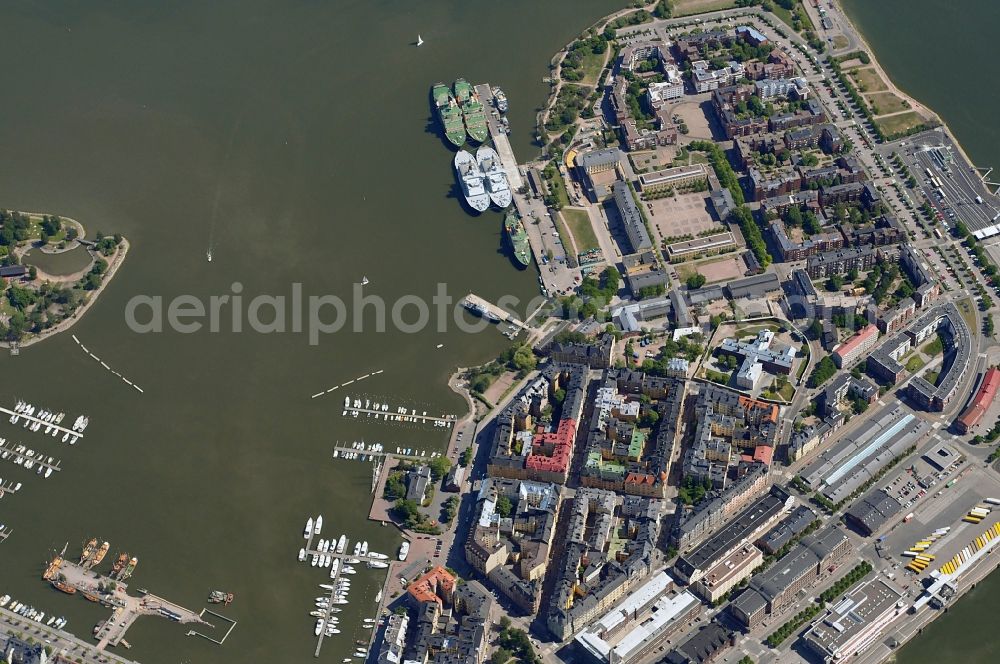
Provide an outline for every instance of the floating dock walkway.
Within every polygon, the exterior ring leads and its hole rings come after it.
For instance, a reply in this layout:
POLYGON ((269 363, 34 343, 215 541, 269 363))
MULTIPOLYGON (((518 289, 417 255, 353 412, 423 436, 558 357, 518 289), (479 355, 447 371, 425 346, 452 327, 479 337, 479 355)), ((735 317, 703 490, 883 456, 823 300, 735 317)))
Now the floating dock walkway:
POLYGON ((230 626, 220 640, 194 630, 187 631, 187 636, 198 636, 210 641, 219 645, 223 645, 225 640, 227 639, 237 624, 237 621, 216 612, 207 609, 203 609, 200 615, 203 620, 205 612, 225 622, 230 623, 230 626))
MULTIPOLYGON (((21 459, 33 462, 33 466, 28 470, 37 474, 39 468, 46 470, 50 469, 54 472, 60 471, 61 460, 54 460, 50 462, 44 459, 52 458, 47 455, 40 457, 41 453, 34 451, 36 455, 30 457, 26 455, 27 448, 21 452, 17 452, 16 448, 23 444, 15 445, 11 443, 9 444, 0 444, 0 456, 4 453, 8 453, 6 460, 17 465, 23 466, 22 464, 18 464, 16 460, 21 459)), ((4 486, 0 485, 0 496, 8 490, 4 486)))
POLYGON ((122 380, 128 385, 141 393, 145 392, 142 388, 111 367, 83 345, 81 341, 75 335, 71 335, 73 339, 79 347, 93 359, 101 364, 103 368, 122 380))
POLYGON ((373 376, 375 376, 383 373, 385 369, 379 369, 340 384, 331 387, 323 391, 314 394, 310 397, 314 399, 333 392, 338 389, 345 387, 373 376))
POLYGON ((496 316, 501 321, 518 327, 524 330, 530 329, 526 324, 513 316, 503 309, 470 292, 464 299, 463 302, 478 306, 496 316))
MULTIPOLYGON (((84 433, 63 427, 43 420, 34 416, 28 415, 0 406, 0 411, 11 416, 17 416, 21 420, 25 420, 29 422, 36 422, 46 427, 51 427, 47 435, 54 436, 53 429, 58 433, 69 434, 76 437, 78 440, 84 438, 84 433)), ((43 431, 39 428, 39 432, 43 431)))
POLYGON ((391 411, 386 403, 386 409, 378 408, 379 404, 374 402, 369 399, 365 399, 364 406, 354 406, 361 399, 353 399, 346 397, 348 405, 344 407, 342 415, 355 417, 359 414, 363 414, 387 421, 394 422, 412 422, 425 424, 433 422, 437 426, 450 427, 457 419, 453 416, 448 415, 438 416, 427 415, 425 410, 418 415, 417 410, 398 407, 391 411))

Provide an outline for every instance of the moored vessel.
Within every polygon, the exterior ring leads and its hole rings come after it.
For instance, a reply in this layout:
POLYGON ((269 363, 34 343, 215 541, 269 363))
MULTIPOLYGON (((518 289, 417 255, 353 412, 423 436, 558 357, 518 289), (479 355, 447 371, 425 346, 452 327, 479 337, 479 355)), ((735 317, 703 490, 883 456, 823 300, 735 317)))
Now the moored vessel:
POLYGON ((484 181, 485 179, 481 172, 478 164, 472 154, 464 150, 459 150, 454 157, 454 166, 462 192, 467 203, 472 209, 478 212, 484 212, 490 207, 490 196, 485 187, 484 181))
POLYGON ((437 83, 432 88, 432 98, 443 130, 448 141, 456 147, 461 147, 465 142, 465 130, 462 113, 451 91, 444 83, 437 83))
POLYGON ((516 211, 512 209, 507 211, 504 220, 504 227, 505 235, 511 248, 513 256, 518 264, 523 267, 529 267, 531 259, 531 254, 528 236, 522 221, 516 211))
POLYGON ((506 174, 501 167, 498 154, 494 149, 488 146, 480 146, 476 153, 476 159, 484 179, 486 189, 493 204, 502 209, 508 208, 512 200, 512 194, 506 174))
POLYGON ((472 140, 482 143, 488 138, 487 120, 484 108, 472 85, 463 78, 458 78, 454 84, 455 98, 461 110, 467 134, 472 140))

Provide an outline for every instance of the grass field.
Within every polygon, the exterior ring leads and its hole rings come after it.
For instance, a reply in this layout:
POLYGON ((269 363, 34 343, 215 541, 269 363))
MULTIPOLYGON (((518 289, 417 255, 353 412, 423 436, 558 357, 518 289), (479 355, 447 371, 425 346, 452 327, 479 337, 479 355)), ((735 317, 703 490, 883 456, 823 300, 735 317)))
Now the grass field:
POLYGON ((574 239, 578 253, 582 253, 592 249, 599 248, 599 244, 595 234, 587 212, 582 210, 567 209, 563 209, 561 213, 574 239))
POLYGON ((607 55, 607 52, 599 54, 590 54, 584 57, 581 62, 581 69, 584 75, 579 84, 593 87, 597 84, 597 80, 604 66, 604 59, 607 55))
POLYGON ((887 85, 872 67, 863 67, 849 71, 849 74, 857 86, 860 92, 880 92, 888 89, 887 85))
POLYGON ((905 101, 891 92, 880 92, 875 94, 866 95, 869 104, 873 104, 877 106, 879 115, 901 112, 910 108, 905 101))
POLYGON ((845 48, 850 44, 849 40, 845 36, 841 35, 837 35, 833 37, 833 47, 838 50, 845 48))
MULTIPOLYGON (((772 13, 788 26, 794 29, 792 18, 793 14, 792 11, 786 9, 776 4, 773 5, 772 13)), ((814 26, 806 13, 804 11, 800 13, 802 17, 801 25, 804 30, 813 30, 814 26)))
POLYGON ((885 134, 890 136, 910 129, 924 123, 924 119, 914 111, 909 112, 880 119, 876 117, 876 122, 885 134))
POLYGON ((552 194, 557 197, 562 206, 568 206, 570 203, 563 179, 559 173, 558 173, 550 180, 545 180, 552 194))
POLYGON ((938 380, 939 372, 935 371, 930 371, 923 375, 923 378, 933 385, 936 385, 938 380))
POLYGON ((674 6, 673 17, 680 17, 732 8, 736 7, 736 0, 676 0, 674 6))
POLYGON ((920 370, 925 364, 922 358, 918 355, 914 355, 907 361, 905 367, 910 373, 914 373, 920 370))
POLYGON ((966 298, 955 303, 971 330, 978 330, 975 307, 971 298, 966 298))

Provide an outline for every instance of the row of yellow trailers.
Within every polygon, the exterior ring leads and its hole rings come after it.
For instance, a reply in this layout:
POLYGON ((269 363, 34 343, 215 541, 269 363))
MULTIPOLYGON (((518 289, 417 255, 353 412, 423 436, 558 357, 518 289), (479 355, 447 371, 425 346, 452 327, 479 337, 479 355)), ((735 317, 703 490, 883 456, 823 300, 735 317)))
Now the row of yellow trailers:
POLYGON ((988 529, 983 535, 977 537, 970 545, 966 547, 940 568, 940 572, 950 575, 957 571, 973 554, 984 547, 990 542, 1000 536, 1000 522, 996 522, 993 526, 988 529))
POLYGON ((930 563, 934 560, 935 556, 931 554, 918 554, 913 557, 912 558, 905 568, 917 573, 923 572, 930 563))

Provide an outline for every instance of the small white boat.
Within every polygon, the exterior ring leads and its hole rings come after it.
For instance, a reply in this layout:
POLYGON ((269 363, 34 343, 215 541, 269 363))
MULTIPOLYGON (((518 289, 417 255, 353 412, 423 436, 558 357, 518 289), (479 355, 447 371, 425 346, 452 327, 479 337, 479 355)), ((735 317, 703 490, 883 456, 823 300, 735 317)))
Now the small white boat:
POLYGON ((318 637, 323 630, 323 620, 319 618, 316 622, 314 630, 314 635, 318 637))
POLYGON ((418 33, 418 39, 417 37, 416 45, 417 47, 421 46, 424 42, 424 41, 420 35, 418 33))
POLYGON ((363 541, 361 547, 361 555, 366 555, 368 552, 368 543, 367 541, 363 541))
POLYGON ((368 567, 375 569, 383 569, 388 568, 388 563, 383 562, 374 560, 368 562, 368 567))
POLYGON ((312 517, 309 517, 306 523, 304 530, 304 539, 308 539, 312 536, 313 532, 313 521, 312 517))
POLYGON ((369 282, 367 276, 363 276, 363 278, 361 282, 360 281, 361 285, 367 285, 369 282))
POLYGON ((304 548, 300 548, 298 556, 298 561, 301 562, 305 561, 306 557, 306 553, 304 548))
POLYGON ((323 523, 323 517, 324 516, 320 515, 316 517, 315 524, 314 534, 317 535, 321 534, 322 527, 323 523))

